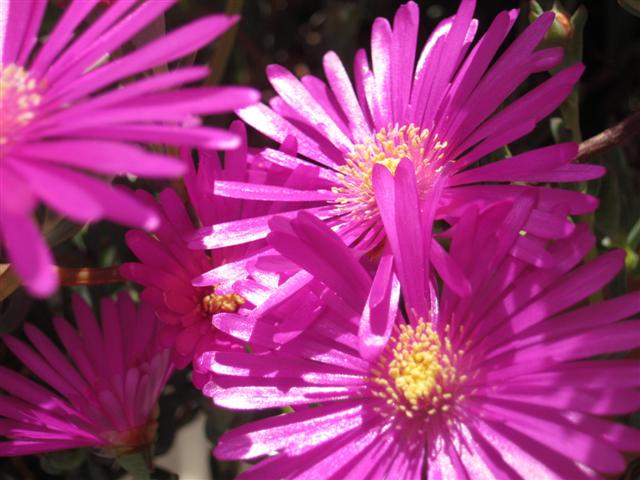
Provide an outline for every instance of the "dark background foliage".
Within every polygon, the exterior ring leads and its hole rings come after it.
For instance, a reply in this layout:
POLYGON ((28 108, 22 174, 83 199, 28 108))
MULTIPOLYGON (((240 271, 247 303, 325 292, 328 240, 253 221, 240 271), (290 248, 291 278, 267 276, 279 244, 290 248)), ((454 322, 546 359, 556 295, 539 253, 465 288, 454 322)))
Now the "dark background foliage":
MULTIPOLYGON (((299 76, 310 73, 322 77, 322 57, 329 49, 337 52, 350 71, 356 49, 369 46, 371 22, 378 16, 391 18, 401 2, 384 0, 246 0, 242 9, 242 19, 228 60, 217 72, 222 84, 247 84, 259 88, 267 100, 273 93, 264 75, 265 66, 272 63, 282 64, 299 76)), ((587 68, 579 87, 582 134, 588 138, 615 124, 640 107, 640 20, 622 9, 615 1, 589 0, 583 2, 589 15, 584 34, 584 62, 587 68)), ((640 234, 640 144, 636 138, 621 148, 615 148, 591 160, 606 165, 608 172, 605 178, 588 186, 601 200, 601 208, 593 219, 600 250, 619 246, 628 250, 628 267, 605 295, 614 296, 640 287, 636 253, 640 234)), ((171 380, 170 387, 160 402, 159 435, 155 454, 161 454, 171 447, 176 432, 202 411, 207 417, 206 435, 212 443, 228 426, 246 421, 250 414, 233 414, 217 410, 191 386, 187 373, 179 372, 171 380)), ((108 222, 81 228, 67 227, 56 230, 58 244, 54 251, 58 264, 67 267, 110 267, 133 259, 123 242, 124 229, 108 222)), ((84 450, 52 455, 0 459, 0 480, 35 479, 108 479, 120 477, 124 473, 109 460, 87 455, 84 450)), ((71 319, 70 294, 75 290, 96 305, 98 299, 125 287, 135 293, 134 285, 113 284, 64 288, 47 301, 33 301, 20 288, 0 304, 0 334, 11 332, 20 336, 18 327, 25 320, 32 321, 49 333, 52 316, 62 314, 71 319)), ((205 14, 223 12, 225 8, 244 3, 236 0, 181 0, 166 16, 168 30, 205 14)), ((458 1, 433 0, 421 3, 421 41, 444 18, 455 13, 458 1)), ((528 1, 480 0, 476 13, 482 33, 497 13, 506 8, 527 8, 528 1)), ((528 138, 511 147, 516 151, 554 142, 548 122, 544 120, 528 138)), ((239 464, 218 462, 211 458, 212 479, 234 478, 239 464)), ((22 369, 0 341, 0 364, 22 369)), ((53 2, 46 16, 46 25, 51 26, 62 11, 59 2, 53 2)), ((198 61, 209 62, 220 48, 219 43, 198 53, 198 61)), ((137 181, 134 186, 156 192, 167 185, 160 182, 137 181)), ((525 91, 542 80, 546 73, 531 78, 520 90, 525 91)), ((636 462, 622 478, 637 478, 639 467, 636 462)), ((512 36, 529 23, 523 11, 512 36)), ((176 478, 168 471, 156 470, 154 478, 176 478)), ((265 141, 257 135, 250 135, 250 145, 259 146, 265 141)), ((571 12, 579 5, 575 0, 566 0, 563 5, 571 12)), ((233 119, 229 116, 212 122, 225 126, 233 119)))

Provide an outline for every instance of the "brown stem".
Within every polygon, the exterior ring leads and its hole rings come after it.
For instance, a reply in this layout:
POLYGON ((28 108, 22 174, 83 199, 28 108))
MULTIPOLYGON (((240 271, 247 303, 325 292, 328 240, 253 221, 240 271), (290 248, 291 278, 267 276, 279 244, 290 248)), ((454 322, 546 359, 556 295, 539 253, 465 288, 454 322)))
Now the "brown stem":
MULTIPOLYGON (((121 283, 126 281, 118 272, 119 266, 113 266, 111 267, 98 268, 84 267, 78 268, 56 267, 59 276, 60 282, 63 286, 94 285, 121 283)), ((10 264, 0 264, 0 301, 2 301, 14 292, 20 285, 20 281, 10 264)))
POLYGON ((126 280, 119 274, 118 270, 119 266, 112 266, 110 267, 99 268, 83 267, 79 268, 57 267, 58 272, 61 285, 66 286, 91 285, 109 284, 125 282, 126 280))
POLYGON ((640 136, 640 110, 633 113, 623 121, 612 127, 582 142, 579 146, 579 151, 577 161, 583 161, 599 154, 613 147, 624 143, 640 136))

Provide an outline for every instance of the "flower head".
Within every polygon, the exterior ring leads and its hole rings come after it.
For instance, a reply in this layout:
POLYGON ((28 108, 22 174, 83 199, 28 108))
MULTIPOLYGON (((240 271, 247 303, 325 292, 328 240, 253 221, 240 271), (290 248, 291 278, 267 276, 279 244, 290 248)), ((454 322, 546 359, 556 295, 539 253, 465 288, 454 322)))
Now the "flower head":
POLYGON ((197 116, 227 111, 250 104, 257 99, 255 90, 240 88, 185 88, 181 86, 202 79, 207 73, 207 68, 195 66, 141 76, 155 67, 161 67, 204 46, 234 23, 238 18, 216 15, 204 18, 150 42, 136 50, 113 59, 113 54, 172 5, 174 0, 135 2, 117 2, 105 8, 97 8, 98 0, 72 2, 41 47, 36 46, 38 33, 47 2, 43 0, 33 1, 9 0, 0 7, 0 196, 0 241, 11 263, 32 294, 45 297, 56 288, 57 282, 50 253, 32 218, 33 211, 39 201, 73 221, 92 222, 103 218, 150 230, 159 223, 156 212, 120 188, 115 188, 97 177, 130 174, 149 177, 172 177, 184 173, 184 165, 178 160, 142 149, 137 143, 168 144, 228 149, 238 146, 238 138, 227 132, 199 125, 197 116), (88 20, 95 8, 99 14, 94 21, 88 20))
POLYGON ((223 435, 214 452, 220 459, 264 459, 239 478, 460 478, 598 478, 598 474, 621 473, 626 463, 621 452, 638 450, 640 431, 602 417, 630 413, 640 407, 638 360, 592 358, 600 355, 628 350, 640 345, 638 320, 627 320, 640 310, 640 294, 634 293, 589 306, 574 306, 611 280, 621 267, 624 255, 617 250, 581 266, 580 262, 594 244, 594 237, 580 224, 568 238, 555 242, 535 240, 538 256, 550 255, 554 265, 543 269, 519 258, 515 244, 523 236, 536 199, 529 194, 479 210, 472 207, 450 231, 451 255, 471 283, 471 294, 462 297, 445 283, 440 288, 432 280, 422 293, 413 288, 424 283, 425 273, 410 242, 382 257, 374 278, 369 277, 354 255, 324 223, 303 212, 295 219, 272 223, 275 247, 326 287, 320 296, 321 312, 310 326, 286 344, 275 341, 279 326, 265 322, 254 325, 250 338, 270 351, 259 353, 216 353, 207 359, 216 376, 204 389, 218 405, 235 409, 264 409, 290 406, 295 411, 244 425, 223 435), (313 257, 298 254, 315 241, 327 246, 313 257), (398 306, 401 292, 405 308, 398 306))
MULTIPOLYGON (((356 54, 353 83, 335 52, 326 53, 323 65, 328 84, 311 75, 299 79, 279 65, 268 66, 267 75, 277 94, 268 107, 261 103, 238 110, 240 118, 276 142, 291 134, 298 139, 300 158, 267 149, 263 158, 289 170, 307 169, 313 173, 306 184, 296 189, 246 183, 231 189, 222 180, 215 187, 229 197, 277 200, 300 209, 300 203, 338 231, 347 244, 369 253, 381 247, 386 239, 379 207, 386 199, 376 196, 374 173, 379 165, 394 175, 401 160, 409 160, 418 182, 418 198, 435 204, 434 218, 454 223, 466 206, 473 203, 482 206, 499 199, 514 198, 527 187, 507 185, 503 182, 563 182, 589 179, 602 175, 602 167, 571 164, 577 153, 576 144, 561 144, 534 150, 472 169, 478 160, 530 132, 538 122, 559 106, 572 89, 583 69, 579 64, 564 70, 501 110, 497 110, 527 77, 561 62, 562 49, 535 50, 553 20, 553 14, 543 15, 527 29, 501 55, 497 53, 516 20, 517 11, 502 12, 473 46, 478 24, 473 18, 474 1, 463 0, 456 15, 443 21, 431 35, 416 60, 419 17, 419 7, 411 1, 398 9, 392 24, 378 17, 372 27, 371 65, 363 49, 356 54)), ((254 238, 268 233, 268 217, 252 223, 230 224, 225 228, 203 228, 192 242, 210 249, 242 242, 241 229, 254 238)), ((567 203, 571 215, 594 209, 595 199, 578 193, 539 187, 542 204, 567 203)), ((550 214, 543 206, 541 215, 550 214)))
POLYGON ((116 301, 104 299, 101 304, 101 322, 97 321, 89 306, 77 295, 73 300, 77 330, 61 317, 54 319, 54 328, 65 349, 60 349, 41 331, 33 325, 26 325, 24 330, 29 342, 9 336, 4 338, 5 344, 42 382, 38 383, 5 367, 0 367, 1 388, 0 433, 7 440, 0 442, 0 455, 7 456, 47 452, 70 448, 93 447, 108 455, 127 454, 147 447, 153 443, 156 431, 157 401, 172 370, 171 352, 158 343, 158 321, 151 308, 143 303, 137 308, 126 294, 121 294, 116 301))
MULTIPOLYGON (((224 198, 214 194, 214 182, 219 179, 231 181, 243 181, 256 176, 275 175, 260 166, 262 159, 247 150, 245 129, 241 122, 235 122, 230 129, 242 139, 240 148, 226 153, 223 163, 215 151, 203 150, 198 151, 198 168, 194 168, 190 153, 183 152, 184 161, 189 167, 185 180, 188 202, 186 206, 176 191, 168 188, 159 195, 161 223, 153 235, 134 229, 126 234, 126 243, 141 262, 124 264, 120 272, 127 278, 144 286, 141 297, 154 308, 163 324, 162 329, 163 342, 173 347, 175 364, 182 369, 202 352, 243 348, 235 339, 217 330, 212 324, 212 317, 221 314, 244 314, 263 302, 278 284, 277 274, 253 272, 251 254, 266 249, 264 241, 214 251, 210 254, 188 248, 186 237, 194 232, 198 225, 213 225, 229 220, 240 219, 269 208, 270 204, 224 198), (196 226, 191 220, 189 209, 195 214, 196 226)), ((156 203, 147 192, 139 192, 141 197, 156 203)), ((195 380, 198 384, 199 364, 195 363, 195 380)))

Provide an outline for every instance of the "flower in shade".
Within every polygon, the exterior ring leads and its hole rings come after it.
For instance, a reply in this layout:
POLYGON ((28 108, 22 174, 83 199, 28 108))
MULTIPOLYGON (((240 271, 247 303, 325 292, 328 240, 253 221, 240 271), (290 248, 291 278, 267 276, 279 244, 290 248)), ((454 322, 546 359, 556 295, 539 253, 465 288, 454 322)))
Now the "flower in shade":
POLYGON ((136 2, 122 1, 98 10, 100 15, 89 21, 99 0, 77 0, 70 4, 43 44, 37 48, 37 37, 47 4, 46 0, 8 0, 0 5, 0 99, 0 241, 11 263, 31 293, 40 296, 49 295, 57 286, 52 257, 31 215, 39 201, 74 221, 87 222, 104 218, 129 225, 150 229, 157 225, 158 214, 121 189, 113 187, 98 177, 127 173, 149 177, 177 176, 184 172, 184 165, 178 160, 150 152, 135 144, 144 143, 233 148, 238 145, 237 137, 224 131, 199 125, 197 115, 230 111, 257 101, 257 92, 244 88, 181 87, 207 76, 206 67, 194 66, 134 78, 186 55, 204 46, 237 21, 237 17, 215 15, 200 19, 115 59, 109 58, 172 5, 174 0, 136 2))
MULTIPOLYGON (((510 254, 515 239, 527 234, 524 227, 536 199, 528 193, 514 201, 501 202, 480 210, 473 206, 450 231, 451 254, 471 283, 471 294, 461 297, 445 283, 439 292, 426 261, 419 256, 420 229, 405 228, 406 243, 392 243, 391 251, 383 254, 373 279, 355 256, 325 224, 310 214, 272 222, 271 240, 282 255, 294 261, 326 286, 324 313, 294 339, 281 345, 274 341, 277 326, 256 323, 250 335, 255 343, 272 350, 266 353, 222 352, 203 358, 217 375, 204 389, 217 405, 235 409, 266 409, 290 406, 294 411, 247 424, 223 434, 214 452, 219 459, 264 459, 238 478, 445 479, 493 478, 580 479, 618 473, 625 469, 624 451, 638 451, 640 432, 606 417, 634 412, 640 407, 640 362, 629 359, 606 359, 600 355, 629 350, 640 345, 640 322, 628 319, 640 310, 640 296, 637 292, 591 305, 574 306, 612 280, 623 264, 624 253, 615 250, 583 265, 581 261, 594 244, 594 236, 581 224, 563 241, 541 243, 539 253, 553 257, 554 267, 541 269, 510 254), (399 309, 399 289, 405 306, 399 309)), ((398 208, 413 212, 413 223, 420 224, 415 203, 402 200, 398 208)), ((389 187, 397 192, 399 185, 389 177, 389 187)), ((396 228, 384 221, 391 238, 396 228)))
POLYGON ((0 367, 0 435, 6 437, 0 444, 0 456, 22 455, 83 447, 94 447, 109 455, 127 454, 151 446, 156 433, 157 400, 172 370, 171 351, 160 346, 157 338, 159 322, 150 306, 142 304, 137 307, 126 294, 121 294, 116 301, 105 298, 101 304, 101 322, 97 321, 89 306, 78 295, 72 299, 77 329, 60 317, 54 319, 54 328, 67 354, 35 326, 27 324, 24 329, 28 342, 9 336, 4 337, 5 344, 40 381, 35 381, 4 367, 0 367))
MULTIPOLYGON (((300 80, 278 64, 269 66, 266 73, 277 94, 268 105, 258 104, 240 109, 237 113, 247 123, 273 140, 281 141, 288 135, 296 136, 301 157, 267 149, 263 158, 287 169, 310 169, 314 181, 301 190, 265 184, 216 182, 217 194, 238 198, 279 201, 292 210, 308 209, 338 231, 347 244, 369 252, 380 248, 385 239, 373 177, 374 166, 381 165, 394 174, 401 159, 410 159, 418 181, 420 199, 430 197, 436 208, 435 218, 454 222, 469 203, 485 204, 519 195, 526 186, 508 185, 504 182, 568 182, 599 177, 604 170, 598 166, 573 164, 578 147, 570 142, 538 149, 474 168, 478 160, 532 131, 537 123, 557 108, 571 91, 584 69, 580 64, 565 69, 512 103, 499 108, 529 76, 559 64, 563 49, 536 49, 553 20, 553 13, 544 14, 517 37, 503 53, 497 54, 517 18, 517 11, 501 12, 473 47, 478 23, 472 18, 475 1, 463 0, 455 16, 443 21, 429 37, 416 62, 419 10, 413 1, 398 8, 392 25, 384 18, 375 19, 372 30, 371 65, 364 50, 356 53, 353 84, 335 52, 325 54, 323 66, 328 83, 309 74, 300 80)), ((267 235, 270 216, 202 228, 192 243, 214 249, 267 235)), ((553 206, 564 202, 572 215, 594 210, 596 199, 579 193, 540 187, 541 209, 538 216, 553 217, 553 206)))
MULTIPOLYGON (((265 251, 265 241, 211 251, 210 256, 203 251, 189 249, 185 238, 196 230, 187 208, 193 209, 198 225, 209 225, 270 211, 271 205, 265 202, 255 202, 224 198, 214 194, 214 182, 219 179, 234 181, 245 181, 258 177, 277 177, 280 173, 261 168, 261 158, 248 151, 243 123, 238 121, 229 128, 242 139, 240 148, 227 152, 223 163, 215 151, 199 150, 197 170, 188 152, 183 152, 185 164, 190 167, 184 179, 189 203, 185 205, 176 191, 169 188, 163 191, 158 198, 162 221, 153 235, 137 230, 130 230, 126 236, 126 243, 140 262, 124 264, 120 270, 124 277, 145 286, 140 298, 153 306, 163 324, 161 333, 164 344, 174 347, 174 360, 178 368, 183 368, 202 352, 243 348, 235 339, 217 330, 212 324, 212 316, 224 313, 244 314, 265 301, 278 284, 279 276, 268 272, 253 271, 251 263, 244 260, 253 252, 265 251)), ((198 365, 194 364, 194 382, 200 382, 198 365)), ((138 192, 142 196, 155 203, 147 192, 138 192)))

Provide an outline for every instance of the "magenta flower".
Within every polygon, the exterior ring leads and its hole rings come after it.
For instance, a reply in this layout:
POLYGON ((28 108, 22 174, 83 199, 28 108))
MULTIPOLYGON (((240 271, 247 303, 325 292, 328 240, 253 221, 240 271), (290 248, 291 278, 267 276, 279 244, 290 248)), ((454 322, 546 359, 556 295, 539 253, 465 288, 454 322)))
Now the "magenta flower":
POLYGON ((230 111, 257 101, 257 92, 244 88, 181 88, 181 85, 202 79, 208 73, 205 67, 186 67, 133 80, 133 76, 161 67, 204 46, 237 21, 237 17, 218 15, 203 18, 151 42, 140 48, 111 61, 110 56, 173 4, 174 0, 136 2, 120 1, 105 9, 101 8, 99 17, 84 27, 99 0, 74 1, 67 9, 42 46, 35 47, 47 0, 9 0, 0 6, 0 96, 1 100, 0 137, 0 241, 16 271, 32 294, 42 297, 52 293, 57 286, 52 257, 31 215, 39 201, 76 222, 92 222, 103 218, 152 230, 158 223, 156 212, 124 191, 101 180, 98 175, 112 176, 126 173, 149 177, 170 177, 182 174, 185 166, 179 161, 147 151, 134 143, 169 144, 231 149, 238 145, 238 138, 227 132, 199 125, 197 115, 230 111), (110 89, 124 81, 127 85, 110 89))
MULTIPOLYGON (((355 57, 355 78, 353 84, 337 55, 331 51, 324 56, 324 68, 328 84, 311 75, 298 80, 280 65, 268 66, 267 76, 278 95, 270 101, 270 108, 260 103, 237 111, 241 119, 278 143, 291 134, 297 138, 301 158, 266 149, 263 158, 291 171, 307 169, 310 180, 304 188, 286 188, 265 184, 218 181, 215 190, 222 196, 283 202, 291 210, 307 209, 336 229, 347 243, 367 252, 380 246, 385 238, 371 175, 375 165, 383 165, 393 174, 401 160, 410 159, 418 179, 420 199, 431 196, 436 205, 436 219, 455 220, 466 205, 473 203, 485 204, 519 195, 524 187, 503 184, 499 182, 566 182, 596 178, 604 172, 600 166, 571 164, 577 153, 576 144, 561 144, 534 150, 479 167, 471 168, 479 159, 529 133, 540 120, 556 109, 569 93, 583 71, 582 65, 567 68, 503 109, 497 109, 530 74, 547 70, 561 62, 562 49, 536 49, 553 20, 553 13, 544 14, 493 60, 516 19, 517 11, 502 12, 472 49, 478 23, 472 18, 475 1, 463 0, 457 14, 439 25, 424 46, 416 63, 419 9, 412 1, 398 8, 392 27, 386 19, 378 18, 372 26, 371 68, 365 50, 360 50, 355 57)), ((214 249, 266 236, 270 215, 204 228, 195 237, 192 244, 214 249)), ((539 216, 550 216, 549 205, 566 204, 571 214, 586 213, 597 206, 594 198, 564 190, 541 188, 539 193, 543 207, 539 216)))
POLYGON ((83 447, 101 448, 103 454, 114 455, 126 454, 150 446, 155 437, 157 409, 156 403, 172 369, 170 350, 162 348, 157 340, 159 323, 151 308, 144 304, 136 307, 127 295, 121 294, 116 301, 104 298, 101 304, 101 323, 97 322, 89 306, 79 296, 73 297, 73 307, 78 327, 77 331, 63 318, 54 318, 54 328, 67 353, 63 353, 46 335, 33 325, 26 325, 24 331, 31 344, 10 336, 4 337, 5 345, 45 384, 39 383, 4 367, 0 367, 0 382, 4 391, 0 399, 0 435, 7 438, 0 442, 0 456, 22 455, 83 447))
MULTIPOLYGON (((317 218, 302 212, 296 219, 273 222, 270 239, 280 253, 314 275, 324 286, 322 312, 306 330, 284 345, 273 340, 280 328, 268 322, 229 326, 271 351, 267 353, 222 352, 203 358, 217 375, 205 389, 217 405, 235 409, 265 409, 291 406, 294 412, 257 421, 223 434, 214 452, 219 459, 252 459, 268 457, 238 477, 245 479, 277 478, 406 479, 532 478, 575 479, 598 478, 623 471, 626 462, 621 452, 638 450, 640 431, 602 417, 635 412, 640 405, 640 364, 637 360, 591 358, 640 346, 640 322, 627 319, 640 310, 640 292, 633 293, 593 305, 574 307, 613 278, 623 264, 624 253, 616 250, 584 265, 579 263, 594 244, 594 237, 582 224, 564 241, 539 243, 539 256, 552 256, 553 267, 541 269, 510 254, 517 238, 529 236, 524 227, 536 200, 531 194, 481 210, 472 207, 451 230, 451 254, 471 283, 471 294, 461 297, 445 283, 439 293, 421 253, 421 229, 407 227, 419 222, 414 184, 411 201, 403 197, 404 185, 388 173, 389 187, 399 200, 395 213, 398 222, 403 212, 413 212, 402 239, 383 255, 373 279, 339 237, 317 218), (398 309, 399 289, 402 293, 406 315, 398 309)), ((395 214, 381 207, 390 238, 395 230, 387 220, 395 214)), ((400 166, 397 177, 412 171, 400 166)))
MULTIPOLYGON (((128 231, 125 242, 141 262, 124 264, 121 268, 121 275, 146 287, 140 297, 153 307, 163 324, 162 337, 164 344, 174 348, 174 360, 178 368, 182 368, 203 352, 244 348, 235 339, 217 330, 212 324, 212 317, 221 313, 235 313, 244 314, 265 301, 278 284, 278 275, 253 271, 251 263, 245 260, 252 252, 265 251, 265 241, 212 251, 209 256, 202 251, 189 249, 185 238, 196 230, 183 202, 173 189, 167 189, 160 194, 161 223, 153 235, 137 230, 128 231)), ((257 165, 263 161, 247 150, 245 129, 240 121, 233 123, 230 130, 242 139, 241 148, 226 153, 223 164, 215 151, 200 150, 198 170, 194 169, 190 155, 184 151, 184 159, 189 168, 185 180, 189 203, 195 213, 199 225, 209 225, 253 215, 269 209, 271 204, 224 198, 213 194, 215 180, 244 181, 258 177, 278 175, 257 165)), ((197 375, 203 373, 196 362, 194 380, 198 383, 203 380, 197 375)), ((155 203, 147 192, 138 192, 155 203)))

